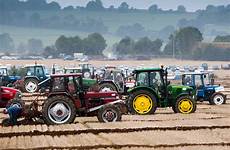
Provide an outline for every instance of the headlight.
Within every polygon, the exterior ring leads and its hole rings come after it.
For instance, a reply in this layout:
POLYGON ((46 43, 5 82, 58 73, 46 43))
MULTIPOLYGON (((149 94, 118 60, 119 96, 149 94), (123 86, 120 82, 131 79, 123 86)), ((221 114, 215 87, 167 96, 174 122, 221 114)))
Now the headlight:
POLYGON ((90 78, 90 72, 85 72, 84 74, 84 78, 90 78))
POLYGON ((188 89, 184 87, 184 88, 181 89, 184 91, 186 91, 188 89))

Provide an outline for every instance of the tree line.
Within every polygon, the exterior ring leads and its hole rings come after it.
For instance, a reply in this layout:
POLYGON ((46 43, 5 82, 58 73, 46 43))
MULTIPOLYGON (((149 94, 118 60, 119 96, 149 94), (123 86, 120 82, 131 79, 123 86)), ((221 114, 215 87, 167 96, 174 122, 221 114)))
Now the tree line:
MULTIPOLYGON (((141 9, 137 9, 129 6, 130 5, 126 2, 121 2, 121 3, 116 9, 113 4, 107 8, 104 7, 102 1, 100 0, 92 0, 87 3, 85 7, 77 6, 76 7, 72 6, 67 6, 63 8, 59 5, 59 3, 53 1, 49 3, 45 0, 28 0, 24 1, 16 0, 1 0, 0 3, 0 10, 5 11, 37 11, 44 10, 55 11, 64 10, 68 11, 79 10, 101 11, 114 11, 125 12, 142 11, 141 9)), ((183 5, 179 5, 175 11, 171 10, 163 10, 160 8, 155 4, 152 4, 148 9, 149 12, 152 13, 163 13, 168 12, 173 13, 171 12, 181 13, 185 13, 186 11, 186 9, 183 5)))
POLYGON ((178 27, 194 26, 195 27, 199 28, 199 30, 203 31, 206 24, 223 25, 228 25, 230 24, 230 20, 228 19, 226 19, 230 17, 230 4, 226 6, 222 5, 219 6, 209 5, 203 10, 197 10, 196 13, 197 13, 197 17, 194 19, 188 19, 184 18, 178 21, 178 27))
POLYGON ((73 30, 87 32, 94 32, 105 33, 108 31, 108 27, 104 25, 103 21, 100 19, 96 19, 88 17, 84 18, 76 18, 73 14, 68 14, 63 16, 55 15, 48 16, 50 15, 44 16, 37 12, 27 13, 23 11, 6 11, 8 12, 3 12, 0 16, 0 24, 5 25, 13 25, 25 27, 36 27, 43 28, 60 29, 73 30))
POLYGON ((71 37, 67 37, 63 35, 58 38, 53 46, 49 46, 44 49, 44 53, 42 53, 46 56, 50 56, 56 57, 61 53, 69 55, 73 55, 75 53, 83 53, 87 55, 102 55, 103 51, 106 47, 107 46, 106 41, 102 35, 98 33, 91 33, 93 34, 89 34, 86 38, 81 39, 79 36, 71 37))
MULTIPOLYGON (((166 56, 171 57, 175 56, 175 58, 188 59, 214 60, 230 60, 230 48, 222 47, 215 44, 215 42, 230 42, 230 35, 224 36, 218 36, 214 39, 214 43, 204 45, 202 42, 203 40, 203 36, 199 29, 194 27, 185 27, 175 31, 169 36, 169 40, 164 47, 162 39, 154 39, 147 37, 143 37, 136 40, 130 37, 124 37, 118 42, 113 45, 113 53, 118 56, 123 56, 127 55, 134 56, 166 56)), ((44 49, 43 54, 46 57, 50 56, 57 57, 61 53, 69 55, 73 55, 75 53, 83 53, 90 56, 99 55, 103 55, 103 51, 107 48, 106 39, 99 33, 93 33, 84 38, 80 38, 79 36, 67 37, 63 35, 58 38, 55 42, 53 46, 49 46, 44 49)), ((42 52, 43 45, 41 40, 35 39, 31 39, 26 43, 27 47, 22 45, 19 46, 18 50, 22 51, 31 50, 30 53, 37 52, 42 52)), ((6 34, 0 34, 0 49, 2 52, 6 52, 10 50, 14 47, 14 43, 10 35, 5 33, 6 34)))

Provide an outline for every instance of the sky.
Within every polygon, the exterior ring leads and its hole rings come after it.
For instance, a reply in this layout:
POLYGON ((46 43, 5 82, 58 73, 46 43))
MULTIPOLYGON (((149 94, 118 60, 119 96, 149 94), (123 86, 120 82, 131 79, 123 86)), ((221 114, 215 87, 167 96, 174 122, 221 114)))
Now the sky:
MULTIPOLYGON (((230 0, 102 0, 104 5, 104 7, 110 7, 108 6, 113 5, 116 7, 120 5, 123 1, 127 2, 130 6, 136 8, 145 9, 152 5, 153 4, 157 4, 160 8, 165 9, 176 9, 178 5, 184 5, 188 11, 195 11, 199 9, 203 9, 208 5, 210 4, 215 5, 226 5, 230 4, 230 0)), ((47 0, 48 2, 55 1, 57 2, 63 7, 70 5, 77 6, 84 6, 91 0, 47 0)))

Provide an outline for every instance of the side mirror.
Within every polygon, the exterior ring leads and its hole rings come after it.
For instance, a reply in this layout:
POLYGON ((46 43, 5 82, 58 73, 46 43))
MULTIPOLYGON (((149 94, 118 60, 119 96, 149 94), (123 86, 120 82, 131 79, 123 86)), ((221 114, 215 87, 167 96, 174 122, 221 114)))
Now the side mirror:
POLYGON ((170 85, 172 83, 169 81, 167 81, 167 85, 170 85))
POLYGON ((212 78, 211 81, 211 85, 214 85, 214 78, 212 78))

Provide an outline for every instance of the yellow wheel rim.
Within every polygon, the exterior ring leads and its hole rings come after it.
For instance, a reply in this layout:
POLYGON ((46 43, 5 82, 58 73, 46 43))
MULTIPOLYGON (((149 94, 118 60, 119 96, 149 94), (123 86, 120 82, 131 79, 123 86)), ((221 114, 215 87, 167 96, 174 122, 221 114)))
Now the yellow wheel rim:
POLYGON ((191 113, 193 109, 193 104, 191 100, 189 99, 182 99, 179 103, 178 108, 181 113, 186 114, 191 113))
POLYGON ((135 111, 139 114, 146 114, 151 111, 153 104, 152 100, 148 95, 144 94, 139 94, 141 95, 137 95, 134 100, 133 103, 133 107, 135 111))

